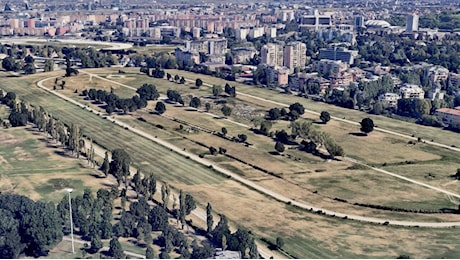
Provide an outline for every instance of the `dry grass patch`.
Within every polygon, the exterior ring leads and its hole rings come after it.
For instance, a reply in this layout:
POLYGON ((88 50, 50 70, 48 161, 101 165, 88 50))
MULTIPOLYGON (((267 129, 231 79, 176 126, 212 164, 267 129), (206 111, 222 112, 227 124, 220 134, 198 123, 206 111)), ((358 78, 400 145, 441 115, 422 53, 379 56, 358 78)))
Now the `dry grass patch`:
POLYGON ((12 128, 6 130, 1 136, 9 136, 8 140, 15 140, 14 149, 10 144, 0 149, 0 155, 5 161, 3 176, 1 182, 3 187, 11 187, 10 191, 27 196, 34 200, 41 200, 57 202, 66 194, 62 192, 64 184, 70 187, 74 187, 77 194, 83 193, 84 188, 89 188, 95 191, 99 188, 107 184, 105 179, 100 179, 93 177, 99 175, 98 171, 89 167, 86 161, 82 160, 78 160, 69 156, 61 149, 47 143, 41 134, 30 128, 12 128))

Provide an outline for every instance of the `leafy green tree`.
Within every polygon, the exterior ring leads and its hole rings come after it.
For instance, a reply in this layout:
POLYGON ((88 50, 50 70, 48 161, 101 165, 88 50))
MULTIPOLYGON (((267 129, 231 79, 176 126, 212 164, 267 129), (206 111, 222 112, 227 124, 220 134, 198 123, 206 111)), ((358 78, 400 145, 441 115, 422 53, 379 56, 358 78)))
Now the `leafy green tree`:
POLYGON ((154 85, 145 83, 138 89, 137 89, 136 93, 138 93, 140 97, 140 98, 144 98, 147 100, 157 100, 159 97, 159 93, 154 85))
POLYGON ((218 96, 222 93, 222 87, 219 85, 213 85, 212 90, 212 92, 213 96, 217 97, 218 96))
POLYGON ((232 112, 232 108, 229 107, 225 105, 221 108, 221 112, 222 112, 224 116, 230 116, 232 112))
POLYGON ((158 114, 162 114, 166 111, 166 107, 164 103, 160 101, 156 103, 155 110, 158 114))
POLYGON ((139 195, 143 193, 143 189, 141 175, 140 168, 138 168, 136 173, 133 177, 131 183, 133 187, 133 189, 136 193, 137 194, 137 198, 139 198, 139 195))
POLYGON ((170 192, 169 185, 167 183, 163 183, 162 188, 161 186, 161 190, 162 204, 163 208, 166 209, 169 202, 169 196, 170 192))
POLYGON ((156 189, 157 183, 156 185, 156 180, 153 174, 151 174, 147 177, 144 177, 144 179, 147 179, 148 177, 148 184, 146 188, 148 192, 148 195, 149 199, 153 201, 153 197, 156 192, 157 187, 156 189))
POLYGON ((196 210, 196 203, 194 199, 189 193, 185 194, 185 215, 189 215, 195 208, 196 210))
POLYGON ((221 131, 223 136, 226 136, 228 132, 226 128, 224 127, 222 127, 221 131))
POLYGON ((275 145, 275 149, 278 153, 282 153, 284 152, 285 148, 283 144, 284 143, 278 142, 277 141, 275 145))
POLYGON ((167 251, 164 250, 163 249, 159 255, 159 259, 171 259, 171 258, 167 251))
POLYGON ((92 236, 91 242, 91 246, 89 250, 91 254, 93 254, 99 251, 103 246, 103 244, 99 236, 97 235, 93 237, 92 236))
POLYGON ((273 120, 278 120, 281 116, 281 114, 280 109, 277 108, 273 108, 268 111, 268 119, 273 120))
POLYGON ((0 194, 0 237, 4 239, 0 239, 0 257, 4 258, 15 256, 24 253, 29 256, 40 256, 47 255, 49 250, 53 248, 56 244, 62 240, 62 223, 61 215, 52 203, 35 202, 24 196, 18 195, 0 194), (18 243, 18 234, 20 237, 20 243, 18 243))
POLYGON ((326 123, 329 122, 331 118, 329 112, 325 111, 322 111, 320 115, 320 119, 324 124, 328 124, 326 123))
POLYGON ((182 97, 181 97, 180 93, 175 90, 169 90, 171 89, 167 90, 167 96, 170 101, 173 102, 183 103, 182 97))
POLYGON ((16 94, 13 92, 7 92, 7 93, 1 100, 3 105, 4 104, 8 106, 8 107, 13 108, 16 103, 16 94))
POLYGON ((44 72, 49 72, 54 70, 54 62, 51 60, 46 60, 44 66, 44 72))
POLYGON ((246 142, 247 140, 247 135, 243 134, 239 134, 238 137, 238 141, 242 143, 246 142))
POLYGON ((112 238, 110 241, 109 246, 108 255, 116 259, 122 259, 126 258, 121 245, 117 238, 112 238))
POLYGON ((145 219, 149 213, 149 211, 150 207, 145 198, 146 197, 140 197, 138 201, 132 202, 130 205, 130 212, 138 219, 136 220, 145 219))
POLYGON ((103 162, 100 169, 105 175, 107 177, 109 172, 110 166, 109 160, 108 157, 108 152, 106 151, 105 153, 103 162))
POLYGON ((196 243, 192 244, 192 251, 191 258, 194 259, 208 259, 213 257, 215 252, 214 248, 208 243, 206 242, 202 242, 203 246, 201 247, 196 243))
POLYGON ((215 147, 211 146, 209 148, 209 153, 212 155, 216 155, 218 151, 215 147))
POLYGON ((160 206, 154 206, 150 211, 148 219, 148 221, 151 226, 153 231, 164 230, 169 225, 168 220, 168 215, 164 208, 160 206))
POLYGON ((220 217, 220 219, 217 225, 211 233, 212 237, 212 242, 217 245, 222 245, 223 236, 224 237, 229 237, 231 233, 228 225, 228 221, 226 217, 226 216, 221 214, 220 217))
POLYGON ((372 119, 368 118, 365 118, 360 122, 361 126, 360 131, 366 134, 367 135, 374 130, 374 123, 372 119))
POLYGON ((211 104, 207 102, 206 104, 205 102, 205 108, 207 112, 209 112, 211 108, 211 104))
POLYGON ((8 118, 9 121, 12 127, 25 126, 27 123, 28 116, 27 113, 16 111, 17 110, 12 110, 8 118))
POLYGON ((272 125, 271 121, 265 120, 261 122, 259 131, 261 131, 259 132, 265 135, 268 135, 272 126, 272 125))
POLYGON ((203 81, 199 78, 197 78, 195 84, 196 87, 199 88, 203 85, 203 81))
POLYGON ((24 250, 25 246, 21 241, 21 237, 19 233, 19 220, 14 218, 12 212, 6 210, 0 209, 0 258, 5 259, 10 259, 19 258, 20 253, 24 250))
POLYGON ((298 120, 300 121, 291 122, 290 126, 291 130, 291 135, 295 137, 299 136, 301 138, 306 139, 309 137, 310 129, 311 131, 312 122, 307 120, 298 120))
POLYGON ((228 249, 231 250, 240 251, 241 253, 242 258, 247 258, 246 251, 248 248, 249 250, 250 245, 253 241, 253 237, 252 236, 248 230, 243 228, 239 228, 234 234, 230 235, 229 239, 228 240, 228 249))
POLYGON ((124 179, 125 186, 127 187, 128 178, 126 178, 130 175, 129 170, 129 168, 131 163, 131 159, 128 153, 123 149, 116 149, 112 151, 112 160, 109 166, 110 168, 109 173, 113 175, 114 175, 117 180, 118 186, 124 179))
POLYGON ((19 71, 20 67, 19 63, 16 62, 13 57, 9 56, 2 60, 2 67, 7 71, 19 71))
POLYGON ((276 240, 276 245, 278 249, 281 249, 284 245, 284 241, 282 237, 277 237, 276 240))
POLYGON ((155 258, 155 254, 153 249, 149 244, 146 249, 146 251, 145 255, 146 259, 153 259, 155 258))
POLYGON ((198 108, 201 106, 201 102, 200 98, 196 97, 193 97, 190 102, 189 106, 191 107, 198 108))
POLYGON ((211 204, 208 202, 206 209, 206 210, 207 232, 208 234, 211 233, 213 227, 214 221, 213 222, 212 208, 211 204))
POLYGON ((298 115, 303 115, 305 111, 305 110, 302 104, 301 104, 297 102, 295 103, 290 105, 289 108, 290 111, 296 111, 298 115))

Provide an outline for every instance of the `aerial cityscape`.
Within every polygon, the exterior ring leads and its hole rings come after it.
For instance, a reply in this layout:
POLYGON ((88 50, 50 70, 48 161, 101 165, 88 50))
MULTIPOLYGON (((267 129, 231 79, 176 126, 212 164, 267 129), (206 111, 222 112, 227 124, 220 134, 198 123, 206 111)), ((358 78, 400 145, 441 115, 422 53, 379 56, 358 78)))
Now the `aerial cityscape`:
POLYGON ((460 0, 287 0, 265 1, 144 0, 0 1, 0 258, 51 258, 55 259, 100 258, 173 259, 269 259, 460 258, 460 118, 460 0))

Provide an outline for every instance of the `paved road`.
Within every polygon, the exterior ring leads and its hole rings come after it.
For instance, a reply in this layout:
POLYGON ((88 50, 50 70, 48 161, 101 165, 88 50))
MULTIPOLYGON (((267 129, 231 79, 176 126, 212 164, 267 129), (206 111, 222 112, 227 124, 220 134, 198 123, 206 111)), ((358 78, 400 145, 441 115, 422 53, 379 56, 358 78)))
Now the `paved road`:
MULTIPOLYGON (((336 217, 365 222, 379 224, 384 224, 401 226, 414 227, 412 226, 439 228, 442 227, 451 227, 460 226, 460 222, 423 222, 401 221, 395 220, 374 218, 342 213, 317 207, 301 202, 292 200, 285 196, 263 187, 228 170, 215 165, 205 159, 181 149, 167 142, 157 138, 141 130, 132 127, 115 119, 108 119, 107 119, 122 127, 156 143, 161 145, 175 152, 184 156, 188 156, 192 160, 206 166, 212 166, 214 170, 218 171, 234 180, 277 200, 286 203, 296 206, 303 209, 317 212, 321 211, 322 214, 336 217)), ((50 90, 43 86, 43 81, 54 79, 54 77, 41 80, 37 84, 39 87, 60 97, 82 108, 86 108, 86 106, 56 91, 50 90)), ((98 111, 91 110, 93 113, 98 114, 98 111)))

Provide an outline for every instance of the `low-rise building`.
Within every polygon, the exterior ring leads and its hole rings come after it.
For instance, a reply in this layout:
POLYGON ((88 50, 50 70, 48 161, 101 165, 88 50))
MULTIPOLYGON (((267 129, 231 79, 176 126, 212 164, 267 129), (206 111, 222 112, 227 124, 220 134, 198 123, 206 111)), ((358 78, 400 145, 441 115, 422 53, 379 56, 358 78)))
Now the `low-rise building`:
POLYGON ((183 62, 183 65, 186 66, 192 66, 195 64, 199 64, 200 62, 200 58, 199 53, 195 52, 192 52, 184 49, 178 48, 176 48, 174 54, 178 62, 183 62))
POLYGON ((441 87, 435 87, 429 91, 427 95, 430 100, 443 100, 444 98, 445 93, 441 92, 441 87))
POLYGON ((378 97, 378 101, 383 103, 389 106, 390 107, 397 107, 397 103, 401 96, 395 93, 390 93, 388 92, 383 94, 378 97))
POLYGON ((453 125, 451 124, 459 125, 460 123, 460 107, 456 107, 453 109, 447 108, 443 108, 437 109, 435 114, 438 120, 442 121, 445 125, 453 125))
POLYGON ((214 259, 242 259, 241 252, 237 251, 222 250, 221 248, 216 248, 215 255, 214 254, 214 259))
POLYGON ((349 50, 342 47, 335 47, 331 48, 325 49, 320 49, 319 58, 321 59, 325 59, 338 61, 339 60, 346 63, 351 64, 355 63, 354 62, 354 58, 358 55, 358 51, 349 50))
POLYGON ((255 48, 251 47, 247 47, 249 48, 236 48, 231 51, 233 58, 233 63, 236 64, 240 63, 244 63, 254 57, 254 56, 257 52, 255 48))
POLYGON ((423 99, 425 94, 424 90, 419 86, 417 85, 409 84, 405 83, 400 89, 401 98, 405 99, 410 98, 414 98, 423 99))
POLYGON ((438 83, 440 83, 447 80, 449 76, 449 71, 448 69, 437 65, 426 69, 425 72, 428 77, 433 84, 438 83))

